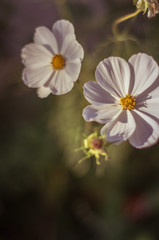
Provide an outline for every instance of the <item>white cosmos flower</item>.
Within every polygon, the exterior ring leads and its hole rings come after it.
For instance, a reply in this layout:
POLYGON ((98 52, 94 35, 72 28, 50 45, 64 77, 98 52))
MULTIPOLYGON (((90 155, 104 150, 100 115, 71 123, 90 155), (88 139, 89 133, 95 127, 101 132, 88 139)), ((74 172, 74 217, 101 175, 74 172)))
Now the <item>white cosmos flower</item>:
POLYGON ((34 43, 27 44, 22 50, 21 56, 23 63, 25 67, 23 71, 23 80, 25 84, 29 87, 33 88, 37 88, 38 96, 42 98, 47 96, 51 93, 58 95, 64 94, 70 91, 73 87, 75 82, 78 78, 80 71, 82 58, 83 60, 84 53, 83 49, 76 39, 73 25, 69 21, 65 20, 58 20, 53 26, 51 31, 45 27, 38 27, 35 32, 34 39, 34 43))
POLYGON ((143 148, 151 146, 157 142, 159 135, 159 67, 152 57, 144 53, 140 53, 131 57, 128 62, 119 57, 110 57, 100 62, 96 70, 96 76, 97 82, 90 81, 84 84, 84 94, 86 98, 91 104, 86 107, 83 111, 83 116, 86 121, 95 121, 106 125, 101 130, 101 134, 106 133, 107 141, 118 143, 122 142, 128 139, 131 145, 137 148, 143 148))

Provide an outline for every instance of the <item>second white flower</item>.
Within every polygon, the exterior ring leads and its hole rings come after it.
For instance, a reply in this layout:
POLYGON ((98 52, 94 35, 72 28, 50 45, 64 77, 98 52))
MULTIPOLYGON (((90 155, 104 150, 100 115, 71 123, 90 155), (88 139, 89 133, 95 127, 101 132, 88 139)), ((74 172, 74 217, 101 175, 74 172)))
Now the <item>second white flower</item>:
POLYGON ((84 84, 84 94, 86 98, 91 104, 83 110, 83 116, 86 121, 95 121, 99 123, 105 124, 101 131, 101 135, 106 132, 107 141, 118 143, 128 140, 133 147, 140 148, 149 147, 157 142, 159 137, 159 68, 154 59, 146 54, 140 53, 131 57, 128 62, 119 57, 110 57, 100 62, 96 70, 96 76, 97 82, 90 81, 84 84))

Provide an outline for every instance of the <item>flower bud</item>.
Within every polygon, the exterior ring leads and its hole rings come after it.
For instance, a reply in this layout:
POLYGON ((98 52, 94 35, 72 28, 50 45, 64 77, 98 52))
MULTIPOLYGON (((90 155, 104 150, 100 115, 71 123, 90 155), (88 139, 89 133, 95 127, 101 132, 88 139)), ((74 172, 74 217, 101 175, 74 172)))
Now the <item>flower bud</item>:
POLYGON ((143 11, 145 15, 146 11, 148 11, 147 14, 148 18, 150 18, 156 16, 157 13, 158 15, 159 11, 159 5, 158 0, 133 0, 133 4, 136 5, 137 9, 143 11))
POLYGON ((83 144, 83 150, 86 155, 85 159, 93 156, 96 158, 96 162, 98 166, 100 163, 99 158, 101 157, 99 156, 104 156, 106 161, 107 159, 108 161, 109 157, 107 153, 104 148, 105 148, 106 142, 105 136, 98 136, 97 132, 94 132, 84 139, 83 144))

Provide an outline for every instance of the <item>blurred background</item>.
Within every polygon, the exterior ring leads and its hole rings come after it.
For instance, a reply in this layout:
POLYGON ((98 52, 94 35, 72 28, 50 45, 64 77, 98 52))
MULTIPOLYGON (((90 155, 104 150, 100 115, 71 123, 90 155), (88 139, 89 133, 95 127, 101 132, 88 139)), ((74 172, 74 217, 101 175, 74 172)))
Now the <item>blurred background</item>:
MULTIPOLYGON (((118 56, 128 59, 133 53, 142 52, 150 54, 159 62, 159 16, 149 19, 142 13, 133 20, 129 20, 119 25, 119 31, 124 33, 124 37, 119 41, 112 37, 112 24, 115 19, 136 10, 131 0, 14 0, 0 0, 0 240, 89 240, 159 240, 159 144, 145 150, 137 150, 131 147, 128 143, 124 143, 119 146, 110 146, 107 150, 111 158, 108 162, 101 161, 101 165, 96 167, 94 158, 88 159, 81 164, 77 162, 83 157, 83 153, 73 151, 81 146, 83 140, 82 133, 90 134, 92 125, 84 122, 81 113, 84 106, 79 89, 76 84, 71 92, 62 96, 55 96, 51 95, 45 99, 39 99, 36 94, 36 90, 27 88, 21 80, 22 68, 20 55, 23 45, 33 41, 33 35, 36 27, 45 26, 51 29, 53 23, 60 18, 67 19, 74 24, 77 38, 85 50, 85 57, 82 65, 82 69, 79 79, 82 85, 85 81, 94 80, 94 72, 99 61, 111 55, 118 56)), ((100 129, 100 125, 94 124, 93 127, 100 129)))

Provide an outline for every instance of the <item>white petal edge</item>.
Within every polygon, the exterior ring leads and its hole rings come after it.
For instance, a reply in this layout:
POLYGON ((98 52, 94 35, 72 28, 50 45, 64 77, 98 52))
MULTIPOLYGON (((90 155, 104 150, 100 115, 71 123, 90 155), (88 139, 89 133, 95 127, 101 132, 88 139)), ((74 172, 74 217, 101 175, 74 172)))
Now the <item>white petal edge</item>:
POLYGON ((75 61, 66 61, 66 63, 65 70, 68 75, 69 75, 73 82, 77 81, 78 78, 80 73, 81 67, 81 61, 78 59, 73 60, 75 61))
POLYGON ((150 87, 155 81, 157 78, 159 74, 159 68, 157 64, 154 59, 150 56, 144 53, 139 53, 135 55, 134 55, 129 59, 129 63, 131 64, 134 69, 135 78, 134 87, 132 93, 132 95, 136 96, 140 94, 150 87))
POLYGON ((116 102, 116 100, 112 97, 110 93, 103 89, 97 82, 93 81, 88 81, 90 82, 86 82, 83 87, 84 91, 84 95, 88 102, 96 106, 99 106, 107 104, 115 104, 116 102))
POLYGON ((29 66, 37 68, 43 67, 47 65, 50 65, 51 68, 51 61, 52 55, 46 48, 42 46, 37 44, 32 43, 27 45, 22 49, 21 53, 22 61, 25 66, 29 66))
POLYGON ((57 54, 58 52, 58 48, 56 39, 53 33, 47 28, 43 26, 36 28, 34 36, 34 41, 37 45, 38 44, 45 46, 52 54, 57 54))
POLYGON ((129 88, 131 76, 130 71, 131 73, 131 70, 129 64, 123 59, 119 57, 110 57, 106 59, 105 59, 99 63, 96 69, 95 75, 96 75, 97 82, 99 83, 102 88, 109 92, 110 92, 111 95, 118 99, 121 97, 122 97, 129 93, 129 88))
POLYGON ((67 20, 61 19, 63 20, 57 20, 59 21, 55 22, 52 28, 52 30, 55 36, 58 43, 58 48, 59 52, 61 52, 61 48, 64 40, 65 38, 68 34, 73 36, 74 38, 75 39, 76 39, 75 34, 74 27, 72 23, 71 23, 67 20))
POLYGON ((118 116, 122 110, 123 109, 119 106, 117 106, 110 104, 111 105, 104 106, 100 106, 88 105, 88 106, 84 108, 82 115, 85 120, 85 121, 89 122, 96 121, 96 122, 104 124, 109 122, 116 118, 117 114, 118 116))
POLYGON ((24 69, 22 74, 22 78, 25 84, 29 87, 34 88, 38 88, 44 85, 49 79, 52 74, 52 70, 51 69, 49 66, 39 67, 41 68, 35 68, 30 66, 25 68, 24 69))
POLYGON ((140 106, 140 105, 136 107, 136 109, 147 114, 148 115, 150 115, 156 118, 157 119, 159 119, 159 97, 157 98, 152 98, 145 101, 144 104, 140 106))
POLYGON ((136 98, 137 104, 142 105, 143 105, 150 100, 151 101, 152 99, 159 98, 159 75, 158 77, 151 86, 139 95, 136 98))
POLYGON ((51 90, 53 94, 58 95, 62 95, 67 93, 72 90, 72 89, 74 85, 74 84, 71 77, 67 74, 65 70, 58 70, 60 71, 56 71, 54 75, 50 81, 49 86, 49 87, 51 90))
POLYGON ((79 60, 80 58, 81 62, 84 56, 84 51, 81 45, 74 39, 73 35, 67 35, 64 40, 62 46, 61 50, 61 54, 68 60, 70 61, 78 58, 79 60))
POLYGON ((136 124, 136 129, 135 131, 129 139, 130 144, 134 147, 140 149, 149 147, 153 145, 158 141, 159 135, 159 126, 158 122, 157 122, 150 117, 145 114, 140 112, 136 110, 133 111, 133 116, 135 120, 136 124))
POLYGON ((51 92, 50 88, 43 86, 37 89, 37 94, 39 98, 44 98, 48 97, 51 92))
POLYGON ((131 112, 128 110, 122 110, 118 116, 117 116, 115 120, 110 122, 101 129, 101 134, 104 134, 106 131, 106 137, 108 142, 113 142, 117 144, 121 143, 121 142, 125 141, 132 135, 135 130, 136 125, 133 117, 131 112))

